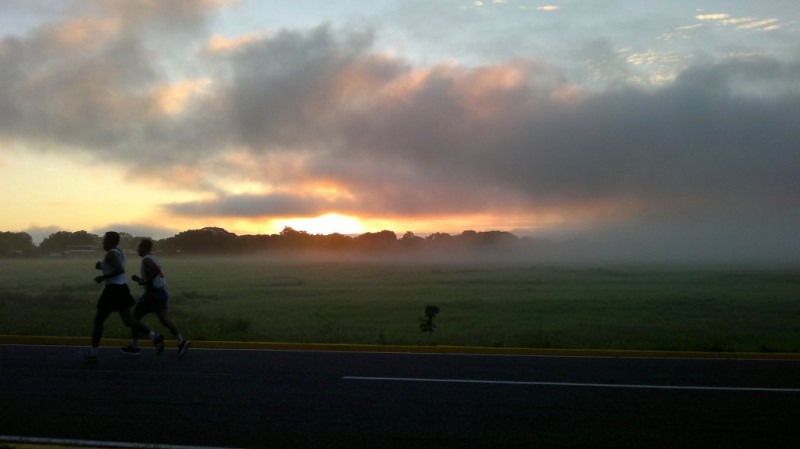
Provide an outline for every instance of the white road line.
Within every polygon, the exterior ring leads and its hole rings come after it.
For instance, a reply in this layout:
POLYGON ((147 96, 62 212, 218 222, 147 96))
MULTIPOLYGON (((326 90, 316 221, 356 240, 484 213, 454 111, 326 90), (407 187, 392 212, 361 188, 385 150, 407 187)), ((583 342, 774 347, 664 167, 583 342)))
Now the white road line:
POLYGON ((725 387, 701 386, 655 385, 619 384, 589 383, 551 382, 484 380, 458 379, 416 378, 386 377, 375 377, 343 376, 342 380, 373 381, 416 382, 451 383, 508 385, 550 386, 565 387, 604 388, 639 389, 678 390, 711 391, 757 392, 796 393, 800 393, 800 388, 776 388, 754 387, 725 387))
POLYGON ((16 436, 0 435, 0 442, 37 445, 58 445, 84 447, 98 447, 109 448, 132 449, 232 449, 229 448, 201 446, 169 445, 122 442, 68 439, 45 438, 16 436))

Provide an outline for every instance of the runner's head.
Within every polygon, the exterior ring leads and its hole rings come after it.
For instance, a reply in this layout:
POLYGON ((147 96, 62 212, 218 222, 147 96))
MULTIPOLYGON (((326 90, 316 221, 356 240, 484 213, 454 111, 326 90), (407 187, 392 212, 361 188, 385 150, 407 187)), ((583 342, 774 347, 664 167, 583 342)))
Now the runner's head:
POLYGON ((153 242, 150 238, 146 238, 141 240, 139 244, 137 249, 137 253, 142 257, 148 254, 152 251, 153 242))
POLYGON ((107 251, 117 247, 120 241, 120 236, 118 232, 110 231, 105 233, 102 244, 103 244, 103 249, 107 251))

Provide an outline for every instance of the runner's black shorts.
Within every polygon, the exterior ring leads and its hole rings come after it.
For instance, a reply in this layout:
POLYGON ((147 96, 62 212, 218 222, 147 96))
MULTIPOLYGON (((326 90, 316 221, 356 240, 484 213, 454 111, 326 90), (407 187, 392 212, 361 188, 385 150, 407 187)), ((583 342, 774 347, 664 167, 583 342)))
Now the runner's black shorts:
POLYGON ((98 310, 111 311, 119 311, 134 305, 135 301, 127 284, 106 284, 96 306, 98 310))

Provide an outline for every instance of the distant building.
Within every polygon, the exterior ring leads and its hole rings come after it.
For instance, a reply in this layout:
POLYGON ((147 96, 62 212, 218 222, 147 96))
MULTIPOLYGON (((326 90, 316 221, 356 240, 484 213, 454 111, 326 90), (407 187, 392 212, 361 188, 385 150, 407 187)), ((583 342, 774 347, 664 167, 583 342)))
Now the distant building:
POLYGON ((96 256, 101 254, 100 250, 97 246, 93 245, 71 245, 67 249, 60 254, 65 257, 71 257, 75 258, 84 257, 96 256))

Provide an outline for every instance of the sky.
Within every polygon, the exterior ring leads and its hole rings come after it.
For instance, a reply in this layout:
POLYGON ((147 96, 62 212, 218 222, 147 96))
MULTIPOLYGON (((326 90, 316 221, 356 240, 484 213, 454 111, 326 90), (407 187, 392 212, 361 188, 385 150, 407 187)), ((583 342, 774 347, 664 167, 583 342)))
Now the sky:
POLYGON ((278 233, 286 226, 314 234, 379 232, 418 233, 500 230, 552 241, 584 242, 588 250, 671 257, 800 260, 800 4, 795 0, 727 0, 644 2, 637 0, 412 0, 136 1, 82 0, 78 1, 0 0, 0 231, 28 231, 37 242, 56 230, 102 232, 110 229, 161 238, 189 229, 216 226, 241 235, 278 233))

